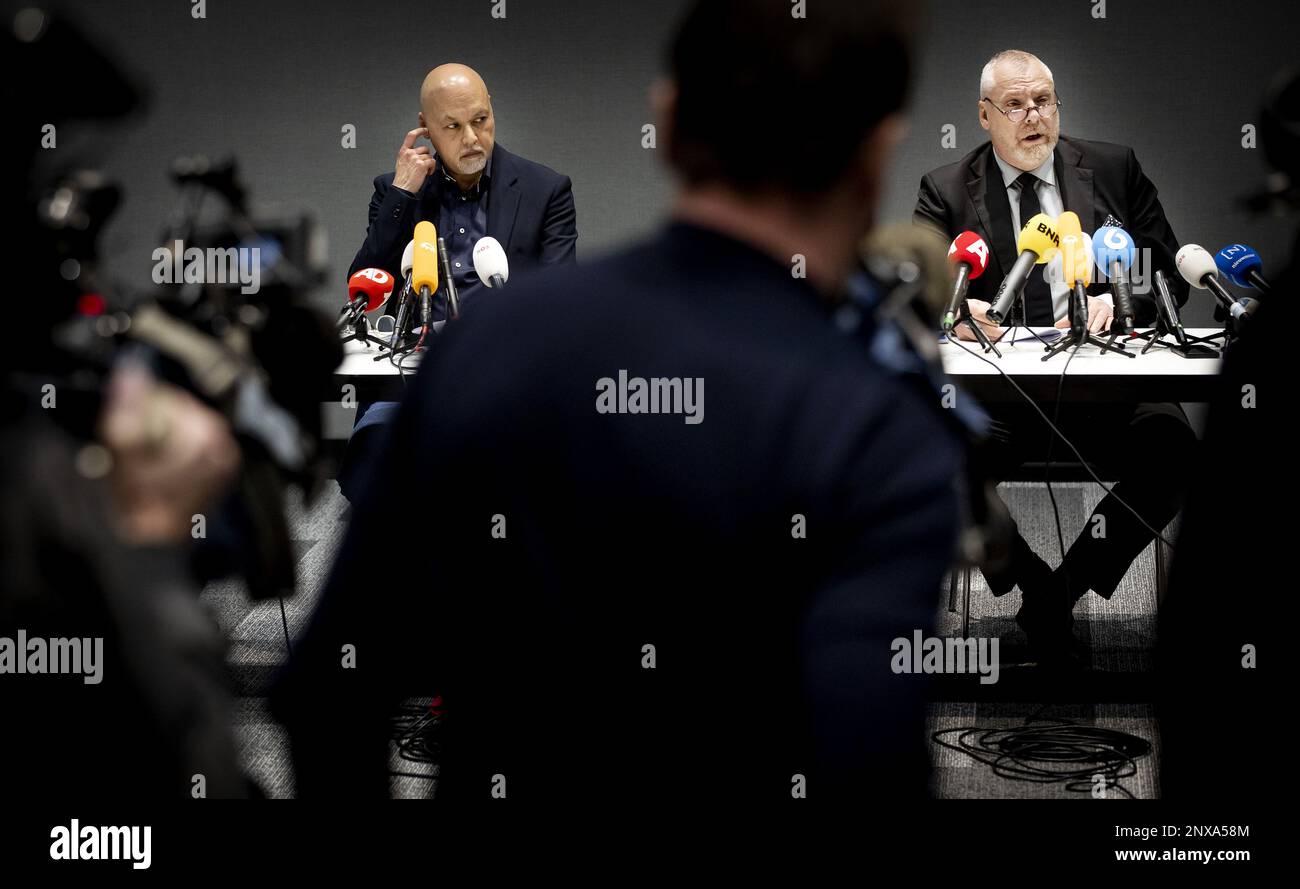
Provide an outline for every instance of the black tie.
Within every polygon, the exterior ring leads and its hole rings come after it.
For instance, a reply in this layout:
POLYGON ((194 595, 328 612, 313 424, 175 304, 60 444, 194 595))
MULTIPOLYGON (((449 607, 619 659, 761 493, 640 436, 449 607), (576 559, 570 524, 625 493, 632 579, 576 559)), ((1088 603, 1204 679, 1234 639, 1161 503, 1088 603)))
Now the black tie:
MULTIPOLYGON (((1026 323, 1031 326, 1046 327, 1053 326, 1055 319, 1050 288, 1043 277, 1043 266, 1034 266, 1024 289, 1026 323)), ((1027 172, 1022 174, 1015 180, 1019 188, 1019 219, 1022 226, 1042 211, 1034 185, 1038 181, 1035 175, 1027 172)))

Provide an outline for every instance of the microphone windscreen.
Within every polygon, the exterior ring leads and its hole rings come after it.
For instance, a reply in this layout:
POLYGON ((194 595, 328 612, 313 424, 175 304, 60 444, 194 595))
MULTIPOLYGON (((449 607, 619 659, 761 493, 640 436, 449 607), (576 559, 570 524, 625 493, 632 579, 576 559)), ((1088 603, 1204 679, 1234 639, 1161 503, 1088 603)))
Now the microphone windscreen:
POLYGON ((1092 237, 1093 250, 1096 263, 1102 272, 1109 274, 1113 263, 1118 262, 1122 269, 1127 270, 1134 263, 1135 247, 1132 237, 1123 229, 1115 226, 1106 226, 1097 230, 1092 237))
POLYGON ((1064 211, 1057 217, 1057 232, 1063 238, 1068 235, 1079 235, 1082 231, 1081 223, 1077 214, 1072 211, 1064 211))
POLYGON ((1036 254, 1036 263, 1041 264, 1051 260, 1060 246, 1060 240, 1055 221, 1050 215, 1039 213, 1029 219, 1022 228, 1018 241, 1017 248, 1020 253, 1031 251, 1036 254))
POLYGON ((968 264, 970 268, 968 279, 975 280, 986 270, 988 263, 989 249, 987 243, 977 234, 969 230, 961 233, 953 240, 948 250, 948 259, 951 264, 956 265, 962 263, 968 264))
POLYGON ((412 239, 407 245, 404 250, 401 261, 401 274, 404 279, 411 274, 413 263, 413 258, 415 242, 412 239))
POLYGON ((1175 257, 1176 267, 1181 276, 1190 284, 1199 289, 1208 289, 1202 282, 1205 276, 1215 274, 1216 268, 1214 260, 1208 252, 1199 245, 1187 244, 1180 248, 1175 257))
POLYGON ((1090 283, 1091 277, 1092 254, 1085 251, 1084 238, 1079 217, 1072 211, 1067 211, 1058 216, 1057 229, 1060 238, 1061 272, 1063 282, 1073 285, 1075 282, 1090 283))
POLYGON ((473 261, 476 273, 482 282, 488 287, 492 287, 491 278, 497 274, 507 283, 509 278, 509 270, 508 261, 504 250, 500 244, 494 237, 487 236, 480 239, 473 248, 473 261))
POLYGON ((366 300, 365 311, 372 312, 383 306, 393 291, 393 277, 387 271, 377 268, 367 268, 358 271, 351 276, 348 283, 349 300, 353 300, 363 296, 366 300))
POLYGON ((863 241, 863 251, 867 257, 878 257, 896 266, 906 262, 914 264, 919 270, 923 298, 927 312, 936 326, 952 289, 952 276, 948 265, 944 238, 933 229, 908 223, 902 223, 877 227, 863 241))
POLYGON ((412 274, 412 290, 417 293, 426 286, 430 292, 436 291, 438 286, 438 260, 436 228, 432 222, 422 221, 415 226, 412 274))
POLYGON ((1262 261, 1255 249, 1243 244, 1232 244, 1221 249, 1214 257, 1218 271, 1239 287, 1253 287, 1247 275, 1251 270, 1262 276, 1262 261))

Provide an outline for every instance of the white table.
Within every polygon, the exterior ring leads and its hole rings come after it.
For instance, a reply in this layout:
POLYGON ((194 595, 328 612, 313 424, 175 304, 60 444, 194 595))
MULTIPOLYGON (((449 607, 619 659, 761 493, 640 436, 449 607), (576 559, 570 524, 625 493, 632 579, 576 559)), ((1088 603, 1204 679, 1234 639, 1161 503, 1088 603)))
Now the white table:
MULTIPOLYGON (((1195 402, 1208 400, 1214 389, 1221 364, 1220 358, 1187 358, 1158 345, 1131 358, 1105 353, 1092 344, 1080 347, 1067 369, 1062 399, 1077 401, 1152 401, 1195 402)), ((981 352, 979 343, 963 341, 961 345, 987 358, 996 368, 952 343, 942 343, 939 348, 946 373, 962 388, 983 401, 1013 401, 1022 398, 997 370, 1001 369, 1035 399, 1054 400, 1070 350, 1063 351, 1043 362, 1044 346, 1021 330, 1015 343, 996 343, 1003 357, 981 352)), ((1138 354, 1147 343, 1138 339, 1127 340, 1127 350, 1138 354)), ((1215 333, 1218 329, 1190 329, 1186 332, 1200 337, 1215 333)))

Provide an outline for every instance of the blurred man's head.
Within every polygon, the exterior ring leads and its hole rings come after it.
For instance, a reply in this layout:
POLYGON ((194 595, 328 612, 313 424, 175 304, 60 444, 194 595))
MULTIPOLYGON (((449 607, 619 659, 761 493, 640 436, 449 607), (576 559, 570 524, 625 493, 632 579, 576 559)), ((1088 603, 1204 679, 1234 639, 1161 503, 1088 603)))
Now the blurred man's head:
POLYGON ((449 63, 437 67, 429 72, 422 84, 420 96, 420 122, 426 129, 440 161, 456 179, 475 177, 483 171, 493 150, 495 135, 495 125, 490 96, 483 80, 473 69, 461 64, 449 63))
POLYGON ((996 153, 1007 163, 1021 171, 1032 171, 1041 166, 1051 154, 1058 140, 1060 120, 1053 77, 1049 68, 1034 55, 1020 50, 1008 50, 996 54, 985 66, 981 74, 979 112, 981 125, 989 134, 996 153))
POLYGON ((884 185, 887 160, 903 129, 900 114, 908 90, 915 5, 871 0, 820 0, 795 6, 786 0, 699 0, 687 13, 670 48, 668 81, 658 90, 657 102, 667 158, 683 182, 677 208, 694 207, 690 218, 723 227, 778 256, 788 245, 809 255, 810 278, 818 278, 811 252, 821 252, 821 282, 832 285, 862 235, 870 228, 884 185))

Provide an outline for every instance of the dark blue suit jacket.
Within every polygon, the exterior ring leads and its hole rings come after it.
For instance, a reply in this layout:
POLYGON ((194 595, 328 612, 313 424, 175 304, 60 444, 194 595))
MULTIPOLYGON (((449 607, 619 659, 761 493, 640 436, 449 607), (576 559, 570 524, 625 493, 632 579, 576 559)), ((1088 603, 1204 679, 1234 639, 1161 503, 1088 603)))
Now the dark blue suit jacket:
POLYGON ((809 798, 850 797, 863 806, 927 793, 922 678, 892 672, 892 640, 931 630, 942 575, 951 561, 957 521, 954 480, 962 449, 937 400, 875 364, 864 343, 838 329, 820 295, 785 264, 720 234, 676 224, 649 241, 596 263, 549 271, 470 306, 422 363, 356 509, 330 581, 275 695, 276 711, 291 729, 300 795, 386 795, 388 713, 403 693, 442 694, 447 714, 438 798, 487 801, 499 774, 511 799, 662 802, 790 800, 796 774, 806 776, 809 798), (703 379, 702 423, 674 413, 608 413, 597 410, 600 379, 628 377, 703 379), (339 669, 344 645, 355 645, 356 669, 339 669))
MULTIPOLYGON (((542 266, 575 261, 577 240, 576 213, 570 178, 546 167, 510 153, 499 143, 494 146, 488 196, 487 234, 499 240, 509 260, 511 280, 542 266)), ((385 269, 400 280, 401 254, 413 236, 417 221, 437 221, 437 202, 428 176, 420 194, 413 197, 393 187, 393 171, 375 177, 366 238, 349 268, 348 276, 367 266, 385 269)))

